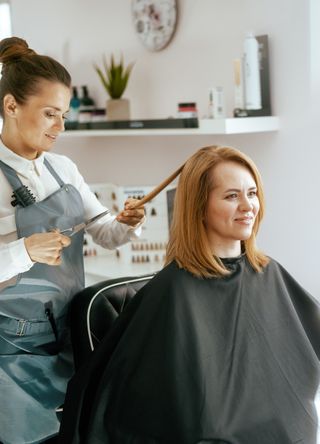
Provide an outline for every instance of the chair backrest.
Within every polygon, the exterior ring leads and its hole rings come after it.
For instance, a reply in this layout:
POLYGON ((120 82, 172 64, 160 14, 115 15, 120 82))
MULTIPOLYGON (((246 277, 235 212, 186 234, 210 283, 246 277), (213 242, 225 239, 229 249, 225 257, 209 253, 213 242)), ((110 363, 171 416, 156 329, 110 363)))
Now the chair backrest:
POLYGON ((75 365, 76 369, 80 367, 82 363, 86 361, 94 349, 108 332, 111 326, 115 320, 124 309, 129 301, 133 298, 137 291, 141 289, 155 274, 151 274, 137 277, 124 277, 103 281, 99 283, 88 287, 76 294, 71 304, 70 311, 71 337, 74 355, 75 365))

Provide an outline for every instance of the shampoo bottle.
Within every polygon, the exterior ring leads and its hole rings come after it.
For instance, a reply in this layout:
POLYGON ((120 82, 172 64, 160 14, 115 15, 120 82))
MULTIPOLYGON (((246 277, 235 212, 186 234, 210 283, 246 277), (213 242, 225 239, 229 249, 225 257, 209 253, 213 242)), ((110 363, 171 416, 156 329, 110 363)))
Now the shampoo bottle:
POLYGON ((261 109, 261 96, 260 75, 259 52, 259 45, 257 40, 252 33, 248 33, 245 39, 244 44, 244 58, 243 56, 244 64, 244 75, 245 97, 245 109, 252 110, 261 109))

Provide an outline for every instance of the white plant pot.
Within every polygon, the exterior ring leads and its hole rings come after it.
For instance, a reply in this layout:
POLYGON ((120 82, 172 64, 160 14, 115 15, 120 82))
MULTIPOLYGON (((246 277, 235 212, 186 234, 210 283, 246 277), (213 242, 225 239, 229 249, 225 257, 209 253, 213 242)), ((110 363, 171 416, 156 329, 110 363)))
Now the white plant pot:
POLYGON ((107 112, 106 117, 108 121, 130 120, 130 103, 128 99, 122 98, 120 99, 108 99, 106 103, 106 110, 107 112))

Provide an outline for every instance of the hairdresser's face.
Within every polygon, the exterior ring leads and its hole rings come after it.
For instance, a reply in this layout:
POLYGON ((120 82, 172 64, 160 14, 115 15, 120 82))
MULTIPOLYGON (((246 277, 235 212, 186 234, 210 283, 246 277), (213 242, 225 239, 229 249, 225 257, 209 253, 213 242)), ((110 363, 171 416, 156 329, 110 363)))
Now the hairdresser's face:
POLYGON ((256 216, 259 210, 259 201, 257 195, 257 186, 251 174, 247 168, 235 162, 228 161, 219 164, 212 169, 211 176, 211 180, 213 187, 208 199, 206 216, 205 221, 206 229, 212 251, 216 255, 222 257, 238 256, 241 252, 241 241, 247 240, 251 235, 256 216))
POLYGON ((37 157, 41 152, 50 150, 61 131, 64 131, 64 118, 69 108, 70 98, 70 89, 63 84, 50 82, 44 80, 39 83, 39 89, 36 95, 28 97, 26 103, 22 105, 15 103, 15 107, 11 127, 11 144, 15 143, 12 148, 17 154, 30 159, 37 157))

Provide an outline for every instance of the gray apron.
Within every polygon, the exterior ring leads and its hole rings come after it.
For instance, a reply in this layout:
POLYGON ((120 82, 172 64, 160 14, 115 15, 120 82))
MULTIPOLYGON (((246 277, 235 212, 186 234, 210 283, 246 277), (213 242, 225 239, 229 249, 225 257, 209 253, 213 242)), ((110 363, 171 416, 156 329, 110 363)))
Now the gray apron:
MULTIPOLYGON (((67 319, 68 306, 74 294, 84 287, 84 276, 82 251, 83 243, 83 232, 73 235, 71 246, 63 249, 61 266, 57 266, 35 263, 30 270, 18 276, 14 285, 8 285, 0 291, 0 441, 4 444, 29 444, 39 443, 58 433, 59 421, 55 410, 63 404, 67 383, 73 372, 72 356, 67 319)), ((27 237, 34 233, 46 232, 54 228, 65 229, 82 222, 84 215, 82 199, 76 188, 69 184, 65 185, 46 159, 43 162, 60 186, 58 190, 40 202, 35 202, 28 206, 18 206, 15 213, 18 238, 27 237)), ((16 173, 11 167, 0 161, 0 167, 14 191, 23 185, 16 173)))

